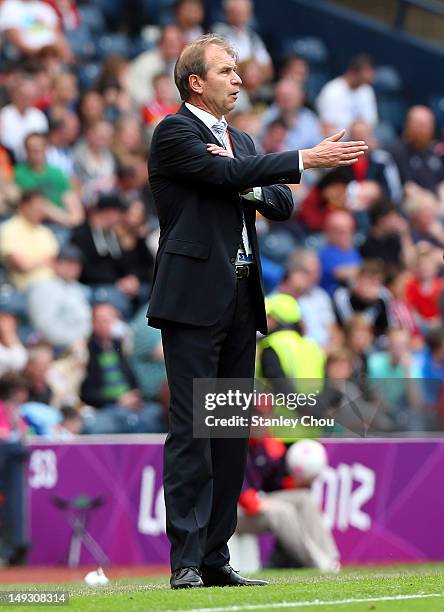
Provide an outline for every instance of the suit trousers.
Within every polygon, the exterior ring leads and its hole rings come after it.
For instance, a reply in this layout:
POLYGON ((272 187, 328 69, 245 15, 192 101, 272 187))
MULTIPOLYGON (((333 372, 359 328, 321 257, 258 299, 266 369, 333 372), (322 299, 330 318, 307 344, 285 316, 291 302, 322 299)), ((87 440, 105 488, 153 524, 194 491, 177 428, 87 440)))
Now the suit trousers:
POLYGON ((164 489, 166 508, 166 527, 171 546, 171 570, 187 566, 217 568, 229 562, 228 540, 234 532, 237 520, 237 504, 243 482, 248 448, 248 439, 229 438, 207 439, 193 437, 193 378, 254 378, 256 330, 254 297, 255 274, 238 280, 233 299, 219 322, 210 326, 196 326, 163 322, 162 337, 170 394, 169 432, 166 439, 164 451, 164 489))

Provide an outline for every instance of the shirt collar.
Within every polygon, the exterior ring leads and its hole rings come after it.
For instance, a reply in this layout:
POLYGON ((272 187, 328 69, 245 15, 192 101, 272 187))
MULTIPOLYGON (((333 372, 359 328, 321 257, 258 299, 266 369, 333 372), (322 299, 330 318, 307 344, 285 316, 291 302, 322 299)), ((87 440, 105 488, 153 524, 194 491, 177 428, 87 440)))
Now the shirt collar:
POLYGON ((221 121, 226 123, 225 116, 220 120, 218 119, 210 113, 199 108, 185 101, 185 105, 190 112, 191 112, 207 126, 211 130, 213 126, 221 121))

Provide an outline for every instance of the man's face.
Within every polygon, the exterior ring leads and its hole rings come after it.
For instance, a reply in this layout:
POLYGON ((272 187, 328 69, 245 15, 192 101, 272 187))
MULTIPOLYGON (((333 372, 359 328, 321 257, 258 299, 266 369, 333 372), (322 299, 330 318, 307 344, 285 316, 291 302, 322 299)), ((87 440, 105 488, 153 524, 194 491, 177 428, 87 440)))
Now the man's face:
POLYGON ((331 215, 327 220, 326 232, 329 243, 340 248, 347 249, 352 246, 354 229, 353 220, 345 216, 339 214, 335 216, 331 215))
POLYGON ((81 269, 81 265, 79 261, 72 259, 58 259, 55 263, 55 270, 57 275, 64 281, 69 282, 76 281, 80 277, 81 269))
POLYGON ((34 197, 33 199, 27 202, 20 207, 20 213, 31 223, 36 225, 40 223, 44 220, 45 216, 45 209, 46 205, 45 201, 43 197, 34 197))
POLYGON ((27 140, 26 145, 26 151, 28 164, 32 167, 40 167, 45 165, 46 161, 46 144, 44 139, 37 136, 33 136, 27 140))
POLYGON ((225 15, 227 23, 235 27, 242 28, 248 25, 251 18, 252 11, 251 0, 231 0, 227 5, 225 12, 225 15))
POLYGON ((93 310, 93 333, 99 338, 103 340, 107 340, 112 338, 112 329, 119 317, 115 308, 110 304, 104 304, 106 303, 96 305, 93 310))
POLYGON ((221 47, 214 45, 210 45, 206 50, 205 54, 208 70, 205 78, 194 77, 195 92, 199 95, 204 106, 210 113, 219 118, 233 110, 236 103, 242 81, 236 71, 237 69, 235 60, 230 54, 221 47))

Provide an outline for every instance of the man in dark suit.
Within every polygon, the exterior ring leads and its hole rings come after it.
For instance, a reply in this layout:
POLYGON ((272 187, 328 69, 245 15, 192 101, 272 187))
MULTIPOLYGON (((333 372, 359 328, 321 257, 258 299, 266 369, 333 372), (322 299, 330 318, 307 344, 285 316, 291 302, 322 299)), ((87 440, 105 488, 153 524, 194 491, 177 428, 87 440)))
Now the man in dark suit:
POLYGON ((227 543, 235 529, 237 504, 243 480, 249 440, 241 438, 193 439, 193 378, 253 378, 256 330, 267 332, 260 262, 254 222, 256 210, 271 220, 287 220, 293 209, 291 192, 285 184, 299 182, 303 168, 347 165, 356 161, 365 148, 364 143, 339 143, 344 133, 339 133, 312 149, 257 156, 251 137, 226 124, 224 115, 234 108, 241 83, 236 71, 236 54, 223 38, 210 34, 196 40, 184 49, 175 66, 175 81, 184 103, 177 114, 168 116, 159 124, 153 136, 149 163, 150 181, 160 221, 160 237, 148 314, 149 324, 161 328, 167 372, 171 395, 169 432, 165 445, 164 480, 167 515, 167 533, 171 543, 172 588, 261 584, 266 582, 243 578, 230 567, 227 543))

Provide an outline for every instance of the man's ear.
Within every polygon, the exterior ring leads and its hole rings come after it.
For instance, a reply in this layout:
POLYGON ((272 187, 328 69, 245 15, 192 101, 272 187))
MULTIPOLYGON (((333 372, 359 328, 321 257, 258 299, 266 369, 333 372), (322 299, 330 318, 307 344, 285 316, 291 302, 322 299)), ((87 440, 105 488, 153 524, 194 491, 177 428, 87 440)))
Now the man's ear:
POLYGON ((198 93, 202 93, 203 89, 202 84, 202 78, 197 75, 193 74, 189 76, 189 87, 192 92, 198 93))

